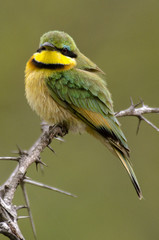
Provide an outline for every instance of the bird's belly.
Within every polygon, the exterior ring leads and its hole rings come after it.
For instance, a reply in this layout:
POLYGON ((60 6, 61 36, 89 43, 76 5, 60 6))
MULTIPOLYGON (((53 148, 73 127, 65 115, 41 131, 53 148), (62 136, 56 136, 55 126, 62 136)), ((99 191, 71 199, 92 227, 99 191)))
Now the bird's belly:
POLYGON ((56 124, 65 122, 70 130, 76 132, 81 132, 85 130, 85 123, 84 123, 80 120, 79 120, 71 113, 66 109, 61 106, 53 100, 53 99, 50 95, 47 87, 45 83, 44 75, 41 70, 39 73, 38 71, 32 71, 34 72, 26 73, 25 86, 26 97, 32 109, 44 120, 48 123, 51 124, 56 124))

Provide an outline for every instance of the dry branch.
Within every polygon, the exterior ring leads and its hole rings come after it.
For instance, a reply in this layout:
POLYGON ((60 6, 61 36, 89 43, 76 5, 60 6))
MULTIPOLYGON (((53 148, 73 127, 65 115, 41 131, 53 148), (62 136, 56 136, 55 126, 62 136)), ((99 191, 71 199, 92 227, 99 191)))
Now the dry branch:
MULTIPOLYGON (((28 216, 22 216, 18 217, 17 211, 22 208, 27 208, 30 217, 35 238, 36 238, 36 234, 31 212, 29 204, 29 200, 25 188, 25 184, 29 183, 38 186, 56 191, 72 196, 75 196, 72 194, 49 186, 32 180, 26 177, 26 172, 28 168, 32 163, 41 164, 46 165, 41 161, 40 156, 41 153, 47 146, 53 153, 54 151, 49 145, 54 137, 55 138, 61 140, 62 138, 68 132, 63 127, 58 125, 52 127, 46 126, 48 125, 43 125, 42 133, 41 135, 28 151, 23 151, 18 148, 19 157, 0 157, 0 160, 4 160, 17 161, 18 165, 17 166, 10 176, 2 186, 0 186, 0 233, 6 235, 9 239, 14 240, 25 240, 19 228, 17 220, 21 218, 25 218, 28 216), (16 206, 12 203, 16 189, 21 184, 24 195, 26 202, 26 206, 16 206)), ((159 108, 151 108, 145 105, 142 101, 138 104, 134 105, 131 99, 131 106, 128 108, 117 113, 116 114, 117 117, 132 116, 136 116, 139 120, 139 125, 142 120, 146 122, 158 131, 159 129, 147 119, 142 115, 153 113, 159 113, 159 108), (141 107, 138 105, 141 104, 141 107)))
MULTIPOLYGON (((0 233, 1 233, 7 236, 12 240, 21 240, 25 239, 22 234, 19 228, 17 221, 17 207, 12 204, 13 198, 16 190, 19 184, 22 184, 27 206, 28 207, 29 215, 31 216, 27 197, 26 192, 24 187, 25 181, 22 180, 25 179, 25 175, 28 168, 31 164, 35 162, 37 164, 42 164, 42 161, 40 159, 40 155, 43 150, 49 145, 53 138, 59 136, 63 137, 66 133, 60 126, 56 126, 50 127, 45 125, 43 128, 43 131, 40 137, 30 149, 28 152, 24 152, 19 149, 20 158, 18 160, 18 164, 14 171, 13 172, 7 180, 0 188, 0 233)), ((10 158, 8 157, 3 157, 4 160, 8 160, 10 158)), ((10 160, 13 160, 11 156, 10 160)), ((71 194, 67 193, 68 194, 71 196, 71 194)), ((57 188, 56 191, 58 190, 57 188)), ((32 225, 33 227, 33 222, 32 225)), ((35 234, 35 229, 34 232, 35 234)))
POLYGON ((138 126, 137 129, 137 133, 138 133, 141 121, 143 120, 144 121, 156 130, 159 131, 159 128, 157 127, 151 122, 146 118, 142 115, 144 114, 157 113, 159 113, 159 108, 152 108, 144 104, 145 103, 141 100, 139 103, 135 104, 133 102, 131 98, 131 106, 128 108, 124 110, 120 110, 122 111, 116 113, 116 117, 117 117, 134 116, 138 118, 139 120, 138 126), (140 105, 141 105, 141 107, 137 107, 140 105))

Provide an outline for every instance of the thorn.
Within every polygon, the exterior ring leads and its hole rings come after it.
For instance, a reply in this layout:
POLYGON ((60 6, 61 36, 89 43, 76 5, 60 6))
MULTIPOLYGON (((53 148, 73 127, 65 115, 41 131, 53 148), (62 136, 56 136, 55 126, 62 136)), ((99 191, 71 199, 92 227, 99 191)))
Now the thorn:
POLYGON ((74 197, 78 197, 77 196, 73 194, 62 190, 54 187, 52 187, 48 185, 35 181, 27 178, 26 180, 26 178, 22 181, 25 183, 29 183, 40 187, 52 190, 66 195, 74 197))
POLYGON ((42 174, 44 175, 44 166, 42 165, 40 165, 40 169, 42 174))
MULTIPOLYGON (((45 165, 41 164, 39 166, 42 174, 44 174, 44 166, 45 165)), ((36 165, 36 169, 38 172, 38 162, 36 165)), ((47 166, 46 163, 45 166, 47 166)))
POLYGON ((35 240, 37 240, 36 230, 35 227, 32 214, 30 207, 29 199, 27 193, 24 182, 24 180, 21 184, 21 186, 24 197, 28 211, 28 213, 29 215, 32 228, 35 240))
POLYGON ((36 164, 36 168, 38 165, 39 164, 40 164, 47 167, 47 163, 46 165, 43 161, 40 160, 40 156, 35 162, 36 164))
POLYGON ((131 106, 134 106, 133 100, 131 96, 130 98, 131 106))
POLYGON ((144 102, 142 98, 140 96, 140 103, 143 107, 144 106, 144 102))
POLYGON ((48 148, 55 154, 57 154, 55 152, 50 145, 47 145, 48 148))
POLYGON ((36 167, 37 172, 38 171, 38 167, 40 163, 40 168, 43 174, 44 170, 43 166, 47 167, 47 166, 44 162, 40 160, 40 156, 38 159, 38 160, 35 161, 36 167))
POLYGON ((29 179, 30 181, 31 178, 25 175, 23 179, 29 179))
POLYGON ((36 166, 36 170, 38 173, 38 165, 37 161, 35 162, 36 166))
POLYGON ((159 128, 158 128, 151 122, 146 118, 143 116, 142 117, 143 122, 144 121, 156 130, 159 131, 159 128))
POLYGON ((20 157, 0 157, 0 160, 5 160, 18 161, 19 163, 20 157))
POLYGON ((58 136, 56 137, 55 138, 55 139, 61 141, 61 142, 65 142, 65 141, 62 137, 58 136))
POLYGON ((17 220, 29 218, 29 216, 19 216, 18 215, 17 220))
POLYGON ((21 156, 19 153, 19 150, 14 150, 12 151, 11 152, 11 153, 16 154, 17 156, 17 154, 21 156))
POLYGON ((16 145, 18 149, 18 153, 19 155, 23 155, 23 152, 20 147, 16 144, 16 145))
POLYGON ((139 102, 136 104, 134 104, 134 108, 135 108, 142 104, 141 100, 140 102, 139 102))
POLYGON ((140 126, 142 119, 142 118, 138 116, 138 121, 139 119, 137 128, 136 132, 136 135, 138 135, 140 126))
POLYGON ((25 205, 18 205, 20 206, 16 206, 16 211, 26 208, 28 207, 25 205))
POLYGON ((141 99, 140 101, 140 102, 139 102, 136 104, 135 105, 132 99, 132 97, 130 97, 131 107, 135 108, 141 104, 141 99))
MULTIPOLYGON (((18 149, 17 154, 21 155, 20 156, 24 155, 28 155, 28 152, 24 150, 20 150, 22 149, 16 144, 16 145, 18 149)), ((16 152, 15 151, 15 153, 16 153, 16 152)))

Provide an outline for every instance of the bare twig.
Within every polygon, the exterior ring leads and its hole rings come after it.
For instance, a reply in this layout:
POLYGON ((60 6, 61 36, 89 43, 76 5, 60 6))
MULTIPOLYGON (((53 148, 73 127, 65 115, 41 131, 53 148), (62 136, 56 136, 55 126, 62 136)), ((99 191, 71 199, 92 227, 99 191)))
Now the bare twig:
POLYGON ((24 196, 24 197, 28 211, 28 213, 29 215, 32 228, 35 240, 37 239, 36 231, 34 223, 32 214, 30 206, 29 200, 25 186, 24 182, 22 182, 21 185, 24 196))
POLYGON ((17 220, 23 219, 30 218, 30 216, 19 216, 18 215, 17 220))
POLYGON ((0 157, 0 160, 5 160, 18 161, 20 160, 20 157, 0 157))
POLYGON ((20 206, 16 206, 16 210, 18 210, 16 211, 27 208, 27 206, 23 205, 18 205, 20 206))
POLYGON ((25 183, 29 183, 40 187, 55 191, 69 196, 76 197, 77 197, 77 196, 73 194, 62 190, 54 187, 49 186, 39 182, 32 180, 27 178, 26 180, 26 178, 22 181, 25 183))
POLYGON ((142 115, 144 114, 157 113, 159 113, 159 108, 152 108, 144 104, 144 103, 142 100, 137 104, 135 106, 133 102, 131 98, 131 106, 128 108, 124 110, 120 110, 122 111, 115 113, 116 117, 117 117, 134 116, 138 118, 139 119, 139 123, 137 129, 137 133, 138 133, 141 121, 143 120, 144 121, 156 130, 159 131, 159 128, 157 127, 151 122, 146 118, 142 115), (141 107, 139 107, 137 106, 141 105, 141 107))

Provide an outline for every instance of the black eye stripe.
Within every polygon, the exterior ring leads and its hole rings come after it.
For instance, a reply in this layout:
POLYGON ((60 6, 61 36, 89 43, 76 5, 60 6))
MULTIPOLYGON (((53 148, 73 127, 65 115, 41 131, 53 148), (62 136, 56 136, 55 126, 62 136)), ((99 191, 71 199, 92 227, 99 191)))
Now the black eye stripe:
MULTIPOLYGON (((56 50, 62 53, 63 55, 68 56, 72 58, 77 58, 77 55, 73 52, 69 50, 66 48, 62 48, 62 49, 55 47, 54 50, 56 50)), ((47 50, 47 47, 41 46, 43 47, 41 47, 36 51, 39 53, 43 51, 47 50)))
POLYGON ((62 48, 64 49, 60 49, 60 51, 63 55, 68 56, 72 58, 76 58, 78 56, 76 54, 71 51, 70 51, 66 48, 62 48))
POLYGON ((43 46, 39 48, 36 52, 40 53, 40 52, 45 50, 47 49, 43 46))

